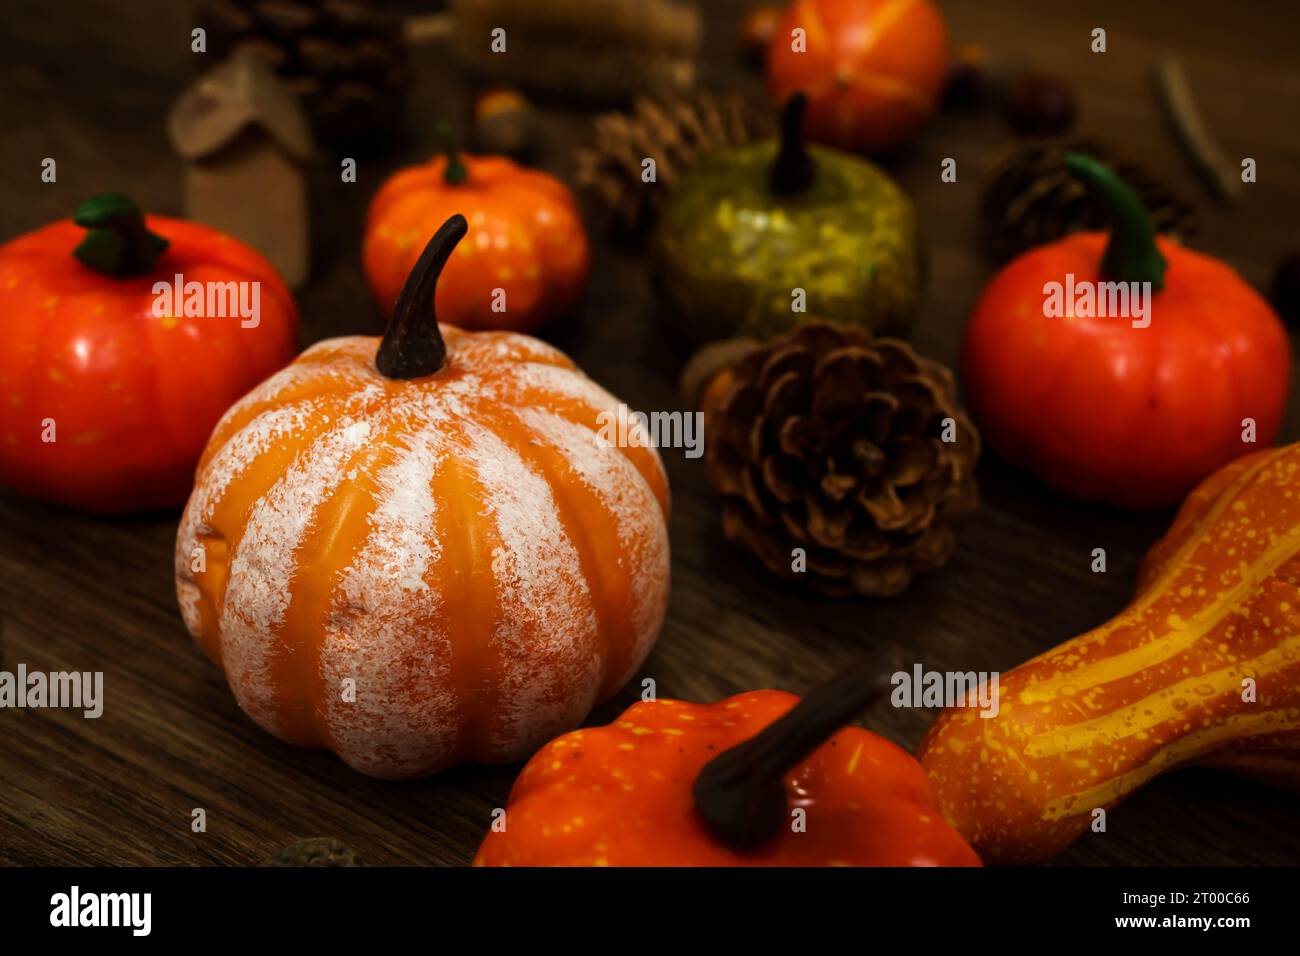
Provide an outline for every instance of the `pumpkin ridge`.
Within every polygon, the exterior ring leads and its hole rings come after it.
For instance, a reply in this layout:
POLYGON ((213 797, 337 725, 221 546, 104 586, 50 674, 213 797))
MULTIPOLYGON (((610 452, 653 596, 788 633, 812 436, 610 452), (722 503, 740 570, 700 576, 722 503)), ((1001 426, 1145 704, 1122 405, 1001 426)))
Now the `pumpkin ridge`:
POLYGON ((503 405, 495 409, 494 430, 513 450, 523 463, 547 482, 555 505, 556 518, 574 544, 574 550, 582 579, 589 594, 596 623, 595 633, 602 643, 601 652, 598 656, 599 670, 595 704, 603 701, 611 689, 608 685, 613 669, 612 662, 622 658, 621 646, 628 643, 625 625, 613 611, 605 582, 592 556, 596 550, 589 528, 578 516, 580 509, 573 499, 571 486, 563 480, 560 467, 577 472, 555 445, 548 445, 550 455, 539 454, 536 438, 520 440, 515 433, 529 433, 521 411, 503 405))
MULTIPOLYGON (((342 693, 339 685, 318 680, 325 619, 340 573, 355 560, 357 550, 366 543, 347 540, 352 523, 369 523, 379 501, 371 486, 380 461, 395 455, 387 433, 399 413, 395 411, 368 420, 371 425, 369 441, 352 451, 336 469, 340 481, 330 493, 326 493, 304 521, 304 531, 294 552, 288 587, 288 602, 275 638, 280 650, 273 661, 271 682, 276 686, 282 728, 291 722, 295 729, 283 731, 288 741, 305 746, 327 746, 331 741, 322 713, 324 695, 342 693), (297 699, 288 699, 292 689, 302 689, 297 699)), ((358 686, 357 699, 369 688, 358 686)))
POLYGON ((321 504, 345 480, 341 468, 359 448, 374 440, 374 428, 364 416, 353 415, 336 418, 307 448, 297 454, 290 465, 253 504, 237 542, 232 540, 229 574, 221 620, 222 654, 230 684, 238 702, 256 722, 278 734, 286 732, 279 721, 275 663, 284 648, 280 639, 285 615, 292 599, 292 579, 299 548, 321 504))
POLYGON ((321 602, 319 629, 322 636, 315 662, 321 690, 337 689, 347 676, 357 680, 356 701, 346 703, 338 693, 323 693, 318 718, 331 747, 352 766, 385 777, 412 777, 444 763, 454 751, 458 734, 458 696, 451 680, 452 644, 444 624, 445 601, 441 589, 429 580, 446 554, 436 532, 441 507, 433 488, 449 455, 444 422, 434 422, 400 434, 390 432, 382 438, 390 459, 375 475, 374 488, 365 490, 373 502, 357 544, 329 577, 329 598, 321 602), (412 661, 426 657, 427 671, 412 661))
MULTIPOLYGON (((666 598, 669 569, 666 527, 662 521, 646 517, 648 506, 658 503, 654 491, 631 460, 587 426, 557 413, 529 406, 514 412, 527 430, 541 437, 556 453, 559 459, 606 513, 619 547, 616 580, 626 580, 628 593, 617 605, 627 618, 619 636, 626 647, 613 648, 607 662, 623 665, 609 666, 603 693, 612 693, 627 682, 643 664, 665 610, 666 598)), ((606 576, 611 568, 599 563, 595 566, 602 596, 611 601, 611 585, 606 576)), ((571 483, 555 483, 561 487, 569 487, 571 483)))
POLYGON ((448 669, 448 679, 463 703, 456 724, 452 753, 445 765, 466 761, 487 762, 494 756, 489 738, 490 717, 496 705, 493 682, 493 628, 499 611, 489 555, 497 542, 496 532, 483 522, 483 512, 467 506, 470 501, 481 500, 487 495, 468 459, 464 420, 457 420, 454 427, 444 430, 448 451, 439 473, 435 499, 462 503, 458 506, 442 507, 434 516, 433 534, 444 555, 455 555, 455 561, 438 578, 444 620, 456 622, 448 669), (480 596, 486 587, 493 596, 493 605, 488 609, 480 596), (470 570, 461 572, 461 563, 470 570))
POLYGON ((234 403, 219 420, 214 428, 198 468, 198 475, 203 475, 211 462, 231 438, 267 410, 277 410, 284 406, 326 401, 333 395, 341 402, 349 399, 351 393, 368 389, 372 397, 380 397, 383 393, 376 383, 363 381, 363 377, 350 375, 334 367, 295 362, 271 376, 234 403))
MULTIPOLYGON (((602 423, 603 427, 613 427, 617 422, 618 400, 594 381, 580 372, 566 375, 560 367, 531 362, 514 365, 502 375, 501 382, 514 385, 517 392, 503 391, 503 400, 514 401, 521 405, 545 407, 580 425, 590 422, 602 423)), ((620 452, 636 469, 652 490, 666 522, 670 511, 667 477, 662 461, 644 431, 637 423, 629 422, 629 443, 617 445, 620 452)))
POLYGON ((494 684, 497 692, 488 734, 497 759, 513 759, 564 727, 576 725, 593 705, 600 666, 591 646, 598 638, 592 594, 572 569, 578 565, 575 546, 556 517, 554 495, 547 479, 535 473, 500 436, 486 426, 466 422, 467 458, 485 495, 484 512, 491 515, 499 540, 491 555, 490 572, 499 608, 490 643, 497 652, 499 678, 494 684))

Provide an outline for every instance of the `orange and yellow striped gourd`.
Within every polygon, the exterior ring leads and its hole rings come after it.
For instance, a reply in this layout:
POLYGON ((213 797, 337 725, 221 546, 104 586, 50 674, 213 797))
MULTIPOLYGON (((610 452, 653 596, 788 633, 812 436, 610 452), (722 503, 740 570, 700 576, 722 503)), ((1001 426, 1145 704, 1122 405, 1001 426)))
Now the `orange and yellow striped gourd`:
POLYGON ((1041 860, 1061 851, 1090 827, 1096 809, 1110 809, 1154 776, 1187 764, 1214 767, 1294 788, 1300 786, 1300 443, 1243 457, 1217 471, 1187 498, 1169 532, 1147 554, 1134 602, 1116 618, 1001 675, 998 716, 982 719, 973 707, 943 712, 922 742, 920 758, 932 780, 941 809, 988 863, 1020 863, 1041 860))

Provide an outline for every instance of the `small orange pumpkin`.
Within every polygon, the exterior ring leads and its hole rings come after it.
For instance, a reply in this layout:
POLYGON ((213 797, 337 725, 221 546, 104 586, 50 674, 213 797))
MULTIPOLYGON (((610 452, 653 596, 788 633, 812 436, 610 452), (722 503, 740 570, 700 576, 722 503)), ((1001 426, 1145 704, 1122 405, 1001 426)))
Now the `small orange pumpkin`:
POLYGON ((586 286, 590 258, 588 242, 574 198, 563 182, 543 172, 526 169, 503 157, 459 155, 449 147, 447 155, 399 171, 384 183, 370 205, 363 247, 364 268, 377 306, 387 315, 436 226, 453 214, 464 210, 474 234, 456 249, 438 286, 436 306, 441 321, 469 330, 498 329, 529 332, 573 310, 586 286))
POLYGON ((350 337, 320 342, 239 402, 217 426, 201 460, 197 482, 180 527, 175 556, 178 597, 187 626, 209 657, 223 668, 238 703, 258 724, 288 743, 329 747, 359 771, 387 778, 421 777, 462 761, 514 761, 574 725, 630 678, 644 660, 662 623, 668 590, 667 483, 658 455, 639 431, 632 447, 614 447, 599 434, 618 401, 585 377, 562 352, 524 335, 439 329, 433 304, 438 274, 468 225, 456 215, 434 237, 410 276, 384 338, 350 337))

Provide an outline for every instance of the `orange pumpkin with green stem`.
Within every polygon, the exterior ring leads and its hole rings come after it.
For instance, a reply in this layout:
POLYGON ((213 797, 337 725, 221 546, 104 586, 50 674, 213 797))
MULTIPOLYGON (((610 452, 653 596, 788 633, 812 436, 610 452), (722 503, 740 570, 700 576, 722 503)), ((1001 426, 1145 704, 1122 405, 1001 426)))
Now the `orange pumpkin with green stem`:
POLYGON ((943 812, 989 862, 1022 863, 1047 859, 1088 831, 1098 809, 1109 811, 1156 775, 1184 766, 1216 767, 1300 790, 1300 471, 1300 444, 1239 458, 1206 480, 1187 500, 1168 533, 1146 556, 1133 603, 1115 619, 1000 675, 998 714, 987 719, 968 709, 944 711, 922 742, 919 757, 932 781, 943 812))
POLYGON ((473 233, 453 254, 438 285, 436 305, 441 321, 469 330, 496 329, 529 332, 572 311, 585 289, 590 257, 586 235, 572 193, 558 180, 543 172, 526 169, 503 157, 476 157, 458 153, 449 139, 446 153, 423 165, 402 169, 385 182, 371 202, 364 238, 363 261, 371 291, 382 313, 389 314, 407 277, 436 228, 452 214, 465 213, 473 233))
POLYGON ((101 514, 182 505, 192 485, 194 466, 217 419, 249 388, 288 362, 293 354, 299 316, 287 289, 269 262, 253 249, 203 224, 142 213, 134 202, 121 194, 102 194, 81 205, 74 218, 54 223, 0 245, 0 481, 28 495, 101 514), (178 273, 184 283, 259 283, 260 295, 255 325, 239 315, 201 317, 155 313, 156 282, 171 288, 178 273))
POLYGON ((1144 209, 1132 191, 1108 169, 1087 156, 1070 155, 1066 165, 1108 206, 1114 223, 1111 233, 1080 233, 1022 254, 994 277, 976 305, 965 334, 960 370, 969 408, 988 444, 1005 460, 1025 468, 1065 495, 1138 509, 1167 507, 1177 503, 1197 482, 1228 461, 1274 439, 1281 426, 1291 367, 1290 347, 1283 326, 1268 304, 1227 265, 1154 235, 1144 209), (1094 307, 1103 290, 1115 290, 1117 303, 1132 302, 1128 291, 1149 282, 1151 293, 1144 317, 1048 315, 1048 283, 1058 283, 1063 290, 1072 282, 1081 290, 1095 290, 1094 307))
POLYGON ((553 347, 523 335, 439 327, 435 305, 439 273, 468 226, 454 215, 430 241, 404 289, 383 340, 361 336, 321 341, 234 406, 213 431, 176 539, 175 566, 178 599, 189 631, 226 676, 238 703, 259 725, 291 744, 329 748, 364 773, 387 778, 421 777, 463 761, 498 762, 518 759, 576 724, 636 673, 658 634, 669 592, 668 487, 659 457, 638 426, 624 448, 603 440, 602 429, 621 406, 553 347))
POLYGON ((670 866, 980 865, 977 855, 940 817, 923 771, 910 755, 881 736, 844 724, 888 687, 889 669, 872 660, 813 691, 803 700, 779 691, 755 691, 707 705, 664 700, 636 703, 611 725, 576 731, 549 743, 524 767, 507 803, 504 829, 490 831, 475 858, 475 865, 670 866))

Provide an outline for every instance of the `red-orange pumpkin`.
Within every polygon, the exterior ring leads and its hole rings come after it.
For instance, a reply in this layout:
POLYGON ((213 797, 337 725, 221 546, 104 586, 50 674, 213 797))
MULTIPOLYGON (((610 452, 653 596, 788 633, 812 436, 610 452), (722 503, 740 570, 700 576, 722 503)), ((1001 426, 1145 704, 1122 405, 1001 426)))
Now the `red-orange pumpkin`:
POLYGON ((196 461, 215 423, 235 399, 293 358, 298 318, 290 293, 272 265, 253 249, 201 223, 143 214, 129 197, 109 192, 86 201, 72 219, 52 223, 0 246, 0 480, 26 495, 102 514, 181 506, 191 489, 196 461), (183 283, 205 283, 217 288, 258 287, 260 307, 255 323, 238 316, 186 316, 182 302, 170 311, 155 310, 157 282, 171 288, 179 275, 183 283))
POLYGON ((223 670, 241 707, 276 737, 300 745, 329 747, 361 772, 391 778, 422 776, 462 761, 516 760, 577 723, 638 670, 662 623, 668 587, 667 484, 658 455, 648 444, 618 448, 601 437, 602 414, 616 414, 617 403, 554 348, 524 335, 438 329, 433 306, 437 274, 467 226, 457 215, 433 239, 411 277, 384 338, 352 337, 320 342, 241 401, 220 421, 202 458, 196 486, 180 527, 175 557, 178 595, 188 629, 223 670))

